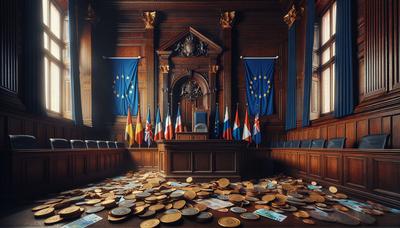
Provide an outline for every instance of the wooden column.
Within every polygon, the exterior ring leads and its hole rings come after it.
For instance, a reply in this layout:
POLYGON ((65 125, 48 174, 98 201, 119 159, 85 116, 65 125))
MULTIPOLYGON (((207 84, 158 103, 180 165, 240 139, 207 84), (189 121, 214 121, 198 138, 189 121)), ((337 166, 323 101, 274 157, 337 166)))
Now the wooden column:
POLYGON ((209 78, 210 98, 210 115, 209 120, 209 126, 213 126, 212 125, 210 122, 211 121, 213 121, 215 117, 214 117, 216 105, 216 101, 217 89, 216 87, 217 75, 219 68, 219 67, 216 63, 216 58, 214 59, 212 59, 210 63, 209 74, 209 78))
POLYGON ((161 118, 163 119, 167 112, 170 94, 171 92, 169 86, 169 73, 170 69, 169 62, 169 57, 171 53, 172 52, 165 51, 167 52, 158 52, 159 56, 159 67, 160 65, 159 73, 158 88, 159 88, 158 92, 158 96, 161 118))
POLYGON ((222 29, 222 39, 224 47, 224 51, 222 56, 223 70, 222 74, 223 76, 223 107, 227 106, 231 111, 231 98, 232 92, 231 94, 232 87, 231 83, 232 65, 231 67, 232 59, 232 24, 235 17, 235 11, 228 11, 221 14, 220 22, 222 29))
MULTIPOLYGON (((148 11, 143 13, 143 19, 145 26, 145 55, 146 61, 147 83, 147 102, 150 108, 151 113, 155 116, 155 105, 156 101, 155 88, 155 60, 154 51, 155 53, 154 44, 154 31, 156 15, 155 11, 148 11)), ((141 104, 144 105, 146 104, 141 104)))

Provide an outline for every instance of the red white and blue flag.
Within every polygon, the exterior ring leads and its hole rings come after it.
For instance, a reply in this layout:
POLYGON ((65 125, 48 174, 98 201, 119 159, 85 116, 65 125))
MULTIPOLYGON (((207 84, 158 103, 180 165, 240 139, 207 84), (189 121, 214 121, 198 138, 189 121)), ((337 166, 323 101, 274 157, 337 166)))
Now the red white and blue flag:
POLYGON ((178 133, 183 132, 182 122, 181 119, 180 108, 180 104, 178 104, 178 108, 177 113, 175 125, 175 133, 178 133))
POLYGON ((167 140, 172 140, 173 136, 173 130, 171 118, 170 113, 168 108, 168 111, 165 122, 164 137, 167 140))
POLYGON ((154 140, 162 140, 163 138, 163 128, 161 120, 160 112, 159 107, 157 107, 156 120, 155 131, 154 140))
POLYGON ((246 107, 245 121, 244 122, 243 133, 242 140, 247 141, 249 143, 251 143, 252 139, 252 135, 251 133, 249 120, 248 111, 246 107))
POLYGON ((233 130, 233 132, 232 132, 234 140, 239 141, 241 140, 241 138, 240 123, 238 111, 238 107, 237 105, 236 111, 234 123, 233 130))
POLYGON ((259 116, 260 115, 256 114, 253 128, 253 140, 257 146, 258 145, 261 144, 261 136, 260 125, 259 116))
POLYGON ((223 135, 223 139, 230 140, 232 140, 232 130, 230 126, 230 123, 228 110, 228 106, 226 106, 224 121, 223 135))
POLYGON ((153 135, 151 122, 150 107, 148 107, 148 111, 147 116, 145 130, 145 142, 147 142, 148 146, 149 148, 153 140, 153 135))

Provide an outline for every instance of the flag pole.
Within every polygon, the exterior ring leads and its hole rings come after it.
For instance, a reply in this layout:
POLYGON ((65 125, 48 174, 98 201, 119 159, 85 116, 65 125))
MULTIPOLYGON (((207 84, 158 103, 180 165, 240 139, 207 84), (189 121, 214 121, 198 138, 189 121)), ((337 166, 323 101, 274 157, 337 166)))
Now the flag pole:
MULTIPOLYGON (((148 142, 148 148, 149 148, 152 142, 151 143, 151 139, 149 144, 148 142)), ((146 119, 146 127, 144 128, 147 128, 147 116, 146 119)), ((150 107, 149 103, 148 106, 148 112, 150 108, 150 107)), ((151 118, 149 124, 151 127, 151 118)))
MULTIPOLYGON (((247 143, 246 147, 249 148, 250 146, 251 141, 247 143)), ((246 101, 246 110, 248 110, 248 103, 246 101)), ((246 117, 245 116, 245 118, 246 118, 246 117)), ((249 126, 248 125, 248 127, 249 127, 249 126)))
MULTIPOLYGON (((138 115, 140 115, 140 104, 138 101, 138 115)), ((141 147, 141 142, 138 141, 139 147, 140 149, 141 147)), ((135 133, 136 131, 136 126, 135 128, 135 133)), ((137 124, 136 123, 136 125, 137 125, 137 124)), ((135 134, 136 136, 136 133, 135 134)))

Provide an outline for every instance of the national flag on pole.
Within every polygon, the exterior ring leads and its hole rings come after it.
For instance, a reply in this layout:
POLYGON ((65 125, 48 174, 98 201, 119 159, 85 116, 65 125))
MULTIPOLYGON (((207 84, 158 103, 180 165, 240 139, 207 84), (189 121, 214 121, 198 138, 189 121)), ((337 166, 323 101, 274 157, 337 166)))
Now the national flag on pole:
POLYGON ((166 118, 165 123, 164 138, 167 140, 172 140, 173 136, 173 130, 171 118, 169 110, 169 108, 167 114, 166 118))
POLYGON ((127 120, 125 130, 125 141, 128 141, 129 147, 133 145, 134 143, 134 137, 132 119, 129 107, 127 113, 127 120))
POLYGON ((146 143, 147 141, 148 147, 150 147, 151 143, 153 140, 153 135, 151 122, 150 107, 148 107, 147 117, 146 121, 145 132, 145 141, 146 143))
POLYGON ((181 132, 183 132, 181 117, 180 110, 180 104, 178 104, 178 108, 177 113, 175 125, 175 134, 181 132))
POLYGON ((219 111, 218 102, 216 105, 215 119, 214 128, 213 136, 215 139, 219 139, 220 137, 220 126, 219 111))
POLYGON ((242 140, 246 141, 251 144, 252 138, 250 127, 248 112, 247 107, 246 110, 245 119, 244 123, 243 132, 242 140))
POLYGON ((136 123, 135 132, 135 140, 139 145, 140 146, 142 144, 143 140, 143 127, 141 122, 140 109, 138 111, 136 123))
POLYGON ((260 115, 256 114, 253 128, 253 140, 256 144, 257 145, 261 144, 261 136, 260 125, 259 116, 260 115))
POLYGON ((234 140, 239 141, 241 140, 240 122, 239 118, 238 109, 238 105, 237 105, 235 117, 234 123, 233 132, 232 132, 234 140))
POLYGON ((232 140, 232 130, 230 126, 230 123, 228 110, 228 106, 226 106, 224 121, 223 135, 223 139, 230 140, 232 140))
POLYGON ((161 119, 159 107, 157 107, 156 120, 155 131, 154 140, 162 140, 163 138, 163 129, 161 119))

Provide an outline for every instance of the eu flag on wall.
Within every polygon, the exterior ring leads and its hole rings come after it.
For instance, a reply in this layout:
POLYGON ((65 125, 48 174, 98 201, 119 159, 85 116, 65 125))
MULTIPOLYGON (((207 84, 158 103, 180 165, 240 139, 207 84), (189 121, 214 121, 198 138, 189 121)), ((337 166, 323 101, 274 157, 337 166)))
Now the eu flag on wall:
POLYGON ((252 117, 257 115, 261 116, 273 114, 274 110, 274 89, 273 85, 274 73, 274 67, 275 61, 274 59, 246 58, 244 61, 245 67, 246 87, 246 91, 249 113, 252 117))
POLYGON ((133 59, 122 59, 114 58, 116 59, 111 59, 112 63, 113 83, 113 94, 115 103, 114 108, 114 114, 123 116, 127 115, 128 106, 130 108, 132 115, 137 115, 138 109, 139 96, 138 83, 138 75, 137 71, 139 59, 131 58, 133 59))

